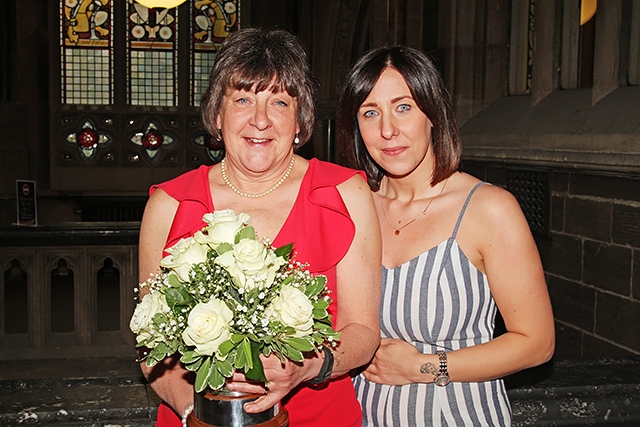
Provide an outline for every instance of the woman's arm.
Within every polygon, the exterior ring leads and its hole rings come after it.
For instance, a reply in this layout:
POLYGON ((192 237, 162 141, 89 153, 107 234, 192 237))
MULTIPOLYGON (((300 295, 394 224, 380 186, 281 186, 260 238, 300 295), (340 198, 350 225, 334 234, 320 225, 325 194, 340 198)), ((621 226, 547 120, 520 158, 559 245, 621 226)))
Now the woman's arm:
POLYGON ((332 376, 339 376, 370 361, 380 342, 379 311, 381 295, 381 260, 382 254, 380 228, 372 196, 368 186, 362 177, 358 175, 338 187, 342 195, 356 228, 355 236, 349 251, 345 257, 337 266, 338 317, 336 327, 341 333, 340 345, 334 350, 335 360, 332 376))
MULTIPOLYGON (((140 228, 139 251, 139 278, 140 284, 157 272, 172 222, 178 207, 178 202, 160 189, 157 189, 150 198, 145 208, 140 228)), ((145 360, 140 363, 143 373, 158 396, 179 414, 183 414, 186 408, 193 403, 193 385, 186 379, 191 373, 185 369, 179 361, 179 356, 171 356, 151 367, 147 367, 145 360)), ((138 352, 141 358, 146 350, 141 348, 138 352)), ((146 288, 141 288, 143 294, 146 288)))
MULTIPOLYGON (((341 334, 339 345, 333 349, 334 359, 332 378, 342 375, 370 361, 380 341, 379 324, 379 314, 381 275, 381 242, 379 226, 373 200, 369 188, 361 176, 357 175, 339 186, 338 188, 356 228, 354 239, 347 253, 337 266, 337 318, 335 327, 341 334)), ((311 380, 319 374, 325 355, 321 352, 314 357, 306 358, 303 363, 295 364, 287 361, 283 369, 278 358, 273 355, 263 360, 266 375, 269 379, 268 393, 252 403, 245 405, 246 412, 258 412, 266 410, 277 403, 301 382, 311 380)), ((261 388, 244 383, 229 384, 229 389, 260 392, 261 388)))
MULTIPOLYGON (((479 188, 473 197, 463 220, 459 236, 466 233, 464 250, 475 250, 480 254, 482 266, 487 276, 491 292, 505 322, 506 333, 487 343, 454 351, 447 351, 448 370, 451 381, 465 382, 482 381, 503 377, 510 374, 548 361, 552 356, 555 344, 554 320, 543 271, 538 252, 528 225, 518 203, 510 193, 497 187, 486 185, 479 188)), ((392 339, 384 340, 365 376, 372 381, 380 383, 399 385, 415 382, 432 382, 438 367, 438 356, 420 354, 414 346, 403 341, 392 339)))
POLYGON ((544 363, 552 357, 555 345, 555 330, 552 309, 540 257, 528 224, 516 199, 507 191, 495 186, 485 185, 478 189, 470 204, 471 222, 466 225, 468 231, 474 228, 474 241, 481 255, 484 268, 493 297, 504 320, 507 332, 477 349, 471 348, 450 355, 450 374, 453 381, 479 381, 503 376, 544 363), (476 361, 473 367, 465 366, 473 357, 476 361))

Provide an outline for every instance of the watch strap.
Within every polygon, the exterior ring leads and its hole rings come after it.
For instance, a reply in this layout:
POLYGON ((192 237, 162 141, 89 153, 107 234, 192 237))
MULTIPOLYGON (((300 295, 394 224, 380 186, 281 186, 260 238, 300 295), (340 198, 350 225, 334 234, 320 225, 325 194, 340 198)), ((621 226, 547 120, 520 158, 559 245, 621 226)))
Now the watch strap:
POLYGON ((309 383, 314 385, 321 384, 327 381, 330 377, 333 369, 334 361, 334 355, 328 347, 324 346, 322 348, 324 354, 324 358, 322 366, 317 376, 313 379, 306 381, 309 383))
POLYGON ((446 352, 442 350, 439 350, 435 353, 438 355, 439 363, 439 370, 434 379, 435 384, 442 387, 447 385, 450 381, 448 372, 448 368, 446 352))
POLYGON ((446 352, 442 350, 439 350, 435 353, 438 355, 439 361, 439 375, 448 375, 448 368, 446 352))

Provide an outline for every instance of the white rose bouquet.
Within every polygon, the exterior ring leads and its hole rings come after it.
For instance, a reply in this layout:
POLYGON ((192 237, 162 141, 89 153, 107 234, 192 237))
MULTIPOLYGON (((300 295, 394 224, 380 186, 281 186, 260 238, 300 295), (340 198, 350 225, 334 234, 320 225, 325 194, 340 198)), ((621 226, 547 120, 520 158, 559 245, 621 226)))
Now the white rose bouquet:
POLYGON ((332 329, 331 317, 327 311, 331 300, 328 295, 325 276, 312 276, 304 265, 292 259, 292 244, 276 249, 268 242, 258 242, 248 215, 230 210, 222 210, 204 215, 203 220, 208 224, 192 237, 181 240, 167 250, 168 256, 162 259, 160 273, 140 285, 149 290, 138 303, 130 322, 130 328, 136 335, 137 346, 150 349, 144 356, 147 366, 152 366, 169 355, 179 352, 186 368, 197 373, 195 385, 197 393, 208 387, 214 390, 222 389, 235 370, 243 371, 248 379, 266 381, 260 356, 274 353, 284 362, 286 358, 301 363, 306 352, 319 350, 322 345, 334 345, 340 334, 332 329))

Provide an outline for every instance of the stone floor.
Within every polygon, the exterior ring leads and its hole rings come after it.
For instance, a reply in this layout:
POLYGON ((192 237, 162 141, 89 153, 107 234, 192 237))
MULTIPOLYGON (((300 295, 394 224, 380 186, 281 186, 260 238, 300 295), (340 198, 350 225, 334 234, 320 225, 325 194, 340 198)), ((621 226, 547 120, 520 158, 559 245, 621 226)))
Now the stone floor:
MULTIPOLYGON (((34 425, 64 427, 152 427, 159 401, 140 373, 138 365, 132 359, 104 358, 24 361, 0 361, 0 426, 20 427, 34 425)), ((508 377, 506 382, 513 411, 513 426, 551 426, 640 427, 640 358, 556 361, 508 377)))
POLYGON ((136 362, 130 359, 106 358, 87 358, 83 359, 62 359, 27 361, 0 361, 0 426, 54 425, 60 427, 152 427, 154 421, 159 400, 145 381, 136 362))

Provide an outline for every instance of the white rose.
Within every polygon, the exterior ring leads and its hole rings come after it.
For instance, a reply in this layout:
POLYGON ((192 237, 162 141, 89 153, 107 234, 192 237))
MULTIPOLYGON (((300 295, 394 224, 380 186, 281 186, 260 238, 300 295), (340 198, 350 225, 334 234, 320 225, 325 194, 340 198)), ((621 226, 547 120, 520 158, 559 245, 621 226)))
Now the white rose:
POLYGON ((145 295, 137 305, 130 321, 130 329, 137 335, 136 339, 138 343, 142 342, 152 337, 153 316, 169 309, 165 297, 162 293, 156 292, 145 295))
POLYGON ((276 273, 280 267, 286 263, 284 259, 275 255, 272 251, 268 251, 266 247, 261 243, 255 240, 247 239, 242 239, 238 244, 234 245, 233 250, 224 253, 216 258, 216 263, 220 265, 229 272, 235 284, 240 288, 246 290, 250 290, 261 284, 268 287, 273 283, 276 273))
POLYGON ((266 308, 265 313, 270 318, 281 321, 284 325, 294 328, 296 332, 294 336, 301 337, 311 334, 313 326, 313 306, 305 294, 301 291, 293 286, 286 285, 282 287, 280 295, 273 300, 270 305, 266 308))
POLYGON ((233 313, 224 302, 218 299, 211 299, 208 303, 198 303, 192 310, 188 316, 187 327, 183 332, 182 336, 186 345, 195 347, 196 354, 212 356, 217 351, 219 346, 230 337, 230 332, 229 323, 233 317, 233 313))
POLYGON ((169 254, 161 260, 160 264, 164 267, 172 269, 177 275, 182 282, 188 282, 189 278, 188 274, 194 264, 203 262, 207 260, 207 254, 208 246, 199 243, 192 237, 181 239, 174 245, 166 250, 169 254))
POLYGON ((237 214, 232 210, 229 209, 225 210, 219 210, 204 215, 203 219, 208 225, 206 234, 200 232, 196 233, 196 238, 203 243, 209 243, 217 246, 219 243, 228 243, 232 245, 235 243, 235 236, 240 229, 249 224, 250 218, 248 214, 244 213, 237 214))

